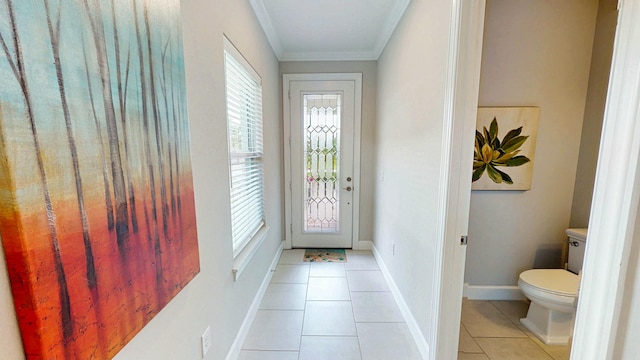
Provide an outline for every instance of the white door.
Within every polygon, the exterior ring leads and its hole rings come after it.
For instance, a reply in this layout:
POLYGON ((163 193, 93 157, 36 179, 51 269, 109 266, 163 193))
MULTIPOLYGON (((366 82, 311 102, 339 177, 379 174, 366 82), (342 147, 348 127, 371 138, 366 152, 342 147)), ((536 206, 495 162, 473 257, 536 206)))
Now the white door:
POLYGON ((290 144, 288 160, 289 164, 290 198, 287 204, 289 213, 291 246, 295 248, 352 248, 354 230, 354 202, 358 188, 357 173, 354 165, 356 102, 356 80, 291 80, 284 86, 288 88, 288 102, 283 105, 288 108, 289 119, 284 124, 289 127, 290 144))
POLYGON ((455 72, 456 76, 451 76, 447 85, 446 119, 444 133, 449 136, 445 138, 443 149, 447 155, 442 162, 447 175, 441 178, 445 185, 441 188, 440 213, 444 215, 440 219, 437 232, 442 235, 442 248, 436 251, 437 260, 440 264, 442 273, 436 279, 439 290, 434 292, 438 294, 437 317, 433 322, 433 336, 429 341, 429 359, 453 359, 457 357, 466 253, 466 242, 462 238, 467 236, 471 191, 472 157, 478 101, 485 7, 485 0, 465 0, 460 2, 456 12, 452 12, 452 22, 459 24, 458 33, 453 37, 456 43, 455 54, 450 53, 449 74, 455 72))

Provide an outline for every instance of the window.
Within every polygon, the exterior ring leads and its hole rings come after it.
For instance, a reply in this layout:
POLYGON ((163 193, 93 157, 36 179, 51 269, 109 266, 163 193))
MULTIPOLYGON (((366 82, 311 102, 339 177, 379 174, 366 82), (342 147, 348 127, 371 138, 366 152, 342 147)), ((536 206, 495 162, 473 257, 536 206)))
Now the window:
POLYGON ((224 53, 225 61, 227 124, 229 148, 231 209, 233 252, 235 258, 265 225, 264 196, 263 150, 262 135, 262 102, 261 81, 260 77, 233 45, 225 37, 225 49, 224 53))

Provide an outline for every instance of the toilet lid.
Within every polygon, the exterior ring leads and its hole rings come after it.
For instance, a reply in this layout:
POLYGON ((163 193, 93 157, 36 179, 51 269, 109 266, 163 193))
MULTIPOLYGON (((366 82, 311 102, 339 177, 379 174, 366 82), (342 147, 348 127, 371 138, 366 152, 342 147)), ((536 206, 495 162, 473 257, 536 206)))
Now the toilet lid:
POLYGON ((560 295, 575 296, 578 292, 580 280, 580 277, 566 270, 560 269, 535 269, 526 271, 520 274, 520 279, 530 285, 543 291, 560 295))

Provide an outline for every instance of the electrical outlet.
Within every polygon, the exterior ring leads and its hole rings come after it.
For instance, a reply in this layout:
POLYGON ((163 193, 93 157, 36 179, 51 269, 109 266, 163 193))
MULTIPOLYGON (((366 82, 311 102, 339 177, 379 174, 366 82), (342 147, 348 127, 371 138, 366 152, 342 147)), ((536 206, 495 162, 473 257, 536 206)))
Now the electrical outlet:
POLYGON ((211 336, 210 327, 208 326, 205 331, 201 337, 202 353, 202 354, 203 359, 211 347, 212 339, 211 341, 211 336))
POLYGON ((395 250, 396 246, 395 243, 392 243, 392 255, 395 255, 395 250))

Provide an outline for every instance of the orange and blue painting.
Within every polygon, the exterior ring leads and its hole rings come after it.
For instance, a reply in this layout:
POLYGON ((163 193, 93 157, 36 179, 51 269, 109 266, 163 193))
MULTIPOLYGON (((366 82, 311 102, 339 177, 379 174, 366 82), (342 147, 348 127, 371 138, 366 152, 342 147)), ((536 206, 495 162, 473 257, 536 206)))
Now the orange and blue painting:
POLYGON ((26 359, 100 359, 112 357, 164 307, 200 270, 196 227, 185 88, 179 0, 0 0, 0 232, 26 359))

